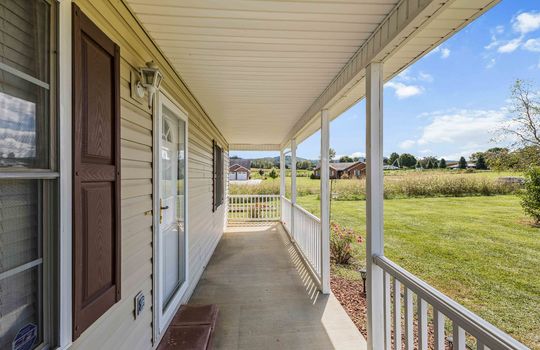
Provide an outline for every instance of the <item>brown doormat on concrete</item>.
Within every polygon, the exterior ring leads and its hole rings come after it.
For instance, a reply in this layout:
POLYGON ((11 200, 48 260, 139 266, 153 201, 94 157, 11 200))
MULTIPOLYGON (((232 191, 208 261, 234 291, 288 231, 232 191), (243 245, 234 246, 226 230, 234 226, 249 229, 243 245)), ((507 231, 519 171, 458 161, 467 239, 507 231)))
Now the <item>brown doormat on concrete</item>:
POLYGON ((169 326, 158 347, 158 350, 172 350, 176 349, 189 350, 211 350, 213 337, 218 315, 218 309, 216 305, 182 305, 169 326))

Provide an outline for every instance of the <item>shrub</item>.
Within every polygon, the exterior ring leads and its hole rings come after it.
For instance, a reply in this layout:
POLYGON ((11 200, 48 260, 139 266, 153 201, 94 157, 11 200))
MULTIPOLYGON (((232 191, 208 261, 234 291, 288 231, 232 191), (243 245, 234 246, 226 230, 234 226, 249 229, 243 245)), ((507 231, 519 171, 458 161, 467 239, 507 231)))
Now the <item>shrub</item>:
POLYGON ((279 176, 278 175, 276 171, 275 168, 272 168, 272 169, 269 174, 269 177, 273 179, 275 179, 279 176))
POLYGON ((336 223, 331 223, 331 229, 330 246, 331 260, 336 264, 349 264, 354 252, 353 242, 361 243, 362 239, 360 235, 355 232, 351 229, 347 229, 343 227, 336 223))
POLYGON ((349 178, 349 177, 348 173, 343 173, 340 178, 344 180, 348 180, 349 178))
POLYGON ((537 225, 540 224, 540 167, 531 167, 529 171, 526 174, 525 190, 523 192, 521 198, 522 199, 521 203, 525 213, 531 217, 537 225))

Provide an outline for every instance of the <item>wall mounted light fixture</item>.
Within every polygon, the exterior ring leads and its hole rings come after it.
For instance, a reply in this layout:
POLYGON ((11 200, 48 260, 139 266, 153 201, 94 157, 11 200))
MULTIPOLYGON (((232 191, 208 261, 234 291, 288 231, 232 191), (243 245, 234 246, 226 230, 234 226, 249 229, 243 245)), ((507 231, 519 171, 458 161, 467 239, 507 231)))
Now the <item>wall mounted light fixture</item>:
POLYGON ((163 79, 163 76, 158 67, 153 61, 151 61, 146 63, 146 66, 139 69, 140 79, 137 83, 136 90, 138 96, 142 98, 146 90, 148 97, 148 103, 149 107, 153 107, 152 106, 153 97, 158 90, 163 79))

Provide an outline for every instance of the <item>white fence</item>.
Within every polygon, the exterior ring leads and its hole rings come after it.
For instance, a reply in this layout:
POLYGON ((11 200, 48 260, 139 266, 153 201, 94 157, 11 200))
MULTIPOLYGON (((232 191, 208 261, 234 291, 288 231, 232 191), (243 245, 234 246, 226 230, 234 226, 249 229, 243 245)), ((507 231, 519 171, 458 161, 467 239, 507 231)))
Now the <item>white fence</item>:
POLYGON ((230 195, 228 198, 228 218, 229 222, 256 222, 279 221, 281 212, 281 203, 279 195, 230 195))
POLYGON ((384 292, 385 349, 418 349, 422 350, 426 349, 447 350, 446 343, 451 335, 451 348, 455 350, 475 349, 479 350, 514 349, 524 350, 528 348, 486 321, 385 257, 375 256, 373 262, 384 270, 384 292), (431 346, 428 337, 430 326, 433 331, 433 342, 431 346), (415 346, 415 334, 418 338, 418 345, 415 346))

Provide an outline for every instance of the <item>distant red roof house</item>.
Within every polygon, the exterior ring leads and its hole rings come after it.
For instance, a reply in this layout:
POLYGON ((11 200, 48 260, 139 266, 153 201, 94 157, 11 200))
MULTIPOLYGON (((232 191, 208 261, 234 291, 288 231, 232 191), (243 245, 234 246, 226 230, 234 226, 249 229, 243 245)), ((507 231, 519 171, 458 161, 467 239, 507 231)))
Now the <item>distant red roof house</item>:
MULTIPOLYGON (((348 178, 360 178, 366 175, 366 163, 359 161, 357 162, 329 163, 330 175, 330 179, 338 179, 342 178, 345 173, 348 178)), ((314 170, 314 176, 320 179, 320 164, 314 170)))

